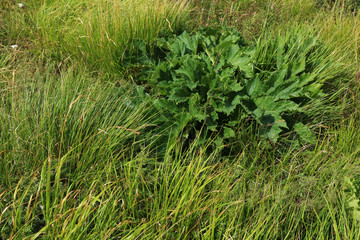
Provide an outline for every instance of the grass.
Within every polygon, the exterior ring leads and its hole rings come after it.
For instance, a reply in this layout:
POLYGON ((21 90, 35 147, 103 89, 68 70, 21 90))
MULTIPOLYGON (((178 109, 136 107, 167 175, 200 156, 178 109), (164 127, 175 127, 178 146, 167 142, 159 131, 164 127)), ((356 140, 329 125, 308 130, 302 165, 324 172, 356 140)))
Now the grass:
POLYGON ((186 27, 189 12, 188 1, 180 1, 175 2, 154 0, 130 0, 117 2, 101 0, 93 1, 86 0, 76 1, 29 1, 21 9, 15 4, 8 6, 10 15, 6 14, 6 20, 4 31, 8 39, 12 39, 12 43, 24 47, 22 36, 29 36, 29 40, 36 50, 62 63, 75 62, 86 65, 96 70, 104 69, 118 74, 122 69, 122 61, 125 54, 131 54, 132 41, 140 39, 150 43, 160 36, 181 31, 186 27), (15 22, 9 19, 18 19, 15 22))
POLYGON ((131 54, 131 42, 139 38, 149 43, 162 34, 167 34, 178 31, 184 28, 188 16, 188 5, 186 1, 177 1, 177 2, 153 0, 154 1, 132 0, 117 2, 111 2, 102 0, 96 1, 85 1, 51 1, 41 6, 35 17, 35 21, 40 30, 41 39, 45 39, 45 44, 51 45, 55 48, 53 52, 55 54, 61 53, 66 59, 70 58, 74 58, 94 68, 104 68, 107 70, 112 70, 117 69, 117 73, 121 70, 123 58, 125 54, 131 54))
POLYGON ((24 1, 24 8, 20 8, 14 0, 1 1, 0 23, 0 239, 360 239, 360 221, 350 203, 348 180, 358 176, 360 170, 359 99, 358 55, 359 17, 346 8, 323 6, 320 11, 316 1, 309 0, 253 1, 231 1, 219 0, 186 2, 182 1, 134 0, 116 1, 24 1), (247 122, 237 129, 237 138, 233 144, 237 154, 225 155, 218 149, 207 151, 210 142, 199 145, 197 138, 187 146, 181 141, 166 145, 162 154, 157 147, 161 135, 154 124, 159 114, 151 107, 152 96, 147 96, 143 102, 137 100, 133 95, 139 88, 123 77, 122 55, 131 53, 132 42, 139 38, 150 44, 156 37, 180 33, 183 29, 196 30, 199 22, 203 25, 226 25, 237 27, 251 44, 262 39, 270 41, 280 34, 289 33, 288 28, 303 28, 316 35, 331 51, 329 57, 344 70, 329 86, 331 107, 320 112, 315 103, 312 110, 315 117, 311 119, 312 128, 318 132, 316 144, 297 147, 295 143, 274 144, 259 137, 257 124, 247 122), (13 50, 10 45, 19 45, 13 50))

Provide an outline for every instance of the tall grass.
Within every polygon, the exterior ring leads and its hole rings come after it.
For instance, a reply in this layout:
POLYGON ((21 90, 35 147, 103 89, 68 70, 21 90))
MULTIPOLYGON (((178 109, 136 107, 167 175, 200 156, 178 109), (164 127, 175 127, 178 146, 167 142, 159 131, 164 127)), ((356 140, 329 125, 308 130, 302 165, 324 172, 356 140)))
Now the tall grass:
POLYGON ((128 104, 129 94, 116 88, 113 84, 103 83, 92 78, 88 74, 70 69, 57 76, 50 72, 36 74, 31 78, 25 77, 19 72, 6 68, 1 71, 8 81, 3 82, 1 97, 1 151, 0 230, 2 239, 71 239, 75 238, 100 239, 122 238, 127 239, 265 239, 357 239, 360 235, 359 226, 347 209, 344 180, 358 172, 359 146, 357 114, 339 126, 330 126, 325 136, 313 150, 305 148, 280 154, 270 143, 266 144, 250 132, 238 134, 252 137, 242 139, 244 144, 237 157, 223 157, 216 150, 208 156, 205 146, 198 148, 196 142, 185 152, 181 143, 169 146, 163 160, 157 158, 148 142, 135 142, 139 133, 144 135, 150 119, 144 117, 142 113, 148 108, 146 103, 133 107, 128 104))
MULTIPOLYGON (((257 39, 261 34, 268 33, 267 41, 293 27, 307 25, 333 52, 329 55, 346 73, 334 80, 332 87, 342 93, 331 98, 339 116, 328 115, 335 110, 319 112, 314 104, 313 111, 317 118, 311 123, 321 125, 317 143, 299 148, 292 144, 285 150, 258 138, 255 124, 245 124, 236 129, 237 141, 233 145, 238 154, 230 156, 222 155, 216 150, 209 153, 206 148, 209 143, 201 144, 193 143, 185 150, 182 142, 167 147, 161 159, 154 149, 158 135, 151 124, 157 113, 150 114, 151 103, 133 101, 132 86, 124 81, 107 82, 101 73, 95 77, 88 70, 104 72, 121 70, 121 59, 137 37, 149 42, 162 34, 176 33, 186 23, 189 8, 186 2, 148 1, 135 0, 115 1, 96 0, 66 1, 26 1, 24 9, 17 8, 13 1, 6 1, 8 9, 1 12, 0 84, 0 239, 272 239, 360 239, 360 227, 345 191, 348 179, 358 175, 360 163, 360 147, 358 53, 359 17, 340 9, 323 9, 319 14, 313 0, 249 1, 232 2, 224 1, 210 1, 211 10, 204 9, 203 24, 211 24, 214 11, 221 17, 231 16, 239 21, 235 24, 251 39, 257 39), (322 125, 324 119, 338 119, 322 125), (11 44, 18 44, 20 48, 10 49, 11 44)), ((218 23, 231 25, 231 20, 225 18, 218 23)))
POLYGON ((77 1, 73 0, 69 1, 59 0, 61 1, 44 1, 33 14, 35 24, 38 29, 35 33, 40 35, 40 44, 44 44, 45 49, 50 49, 50 53, 61 60, 70 60, 81 61, 91 68, 117 72, 121 71, 122 61, 127 51, 131 52, 132 42, 135 40, 140 39, 150 44, 156 38, 162 35, 175 33, 185 28, 188 20, 189 9, 187 1, 139 0, 112 1, 100 0, 93 1, 85 0, 77 1))
POLYGON ((62 73, 60 77, 54 76, 48 73, 37 73, 33 79, 26 77, 20 81, 15 70, 4 74, 7 81, 2 83, 0 120, 2 121, 0 138, 3 157, 1 158, 3 170, 0 174, 2 185, 11 187, 11 178, 17 175, 22 176, 22 168, 31 169, 41 166, 44 159, 57 159, 57 161, 70 152, 75 159, 68 165, 69 169, 75 166, 86 169, 86 162, 75 160, 76 158, 88 156, 90 162, 93 155, 107 152, 112 155, 115 151, 120 154, 127 143, 147 127, 146 122, 141 115, 146 106, 145 102, 137 106, 129 106, 126 99, 128 94, 113 85, 101 85, 99 81, 87 79, 85 73, 75 74, 72 69, 62 73), (12 159, 21 159, 13 164, 12 159), (93 145, 93 150, 89 151, 88 147, 93 145), (105 145, 99 146, 100 141, 105 145), (110 138, 114 142, 109 142, 110 138))
MULTIPOLYGON (((321 142, 314 151, 300 151, 284 155, 281 159, 277 159, 275 151, 264 154, 262 143, 252 143, 258 146, 250 146, 236 158, 220 164, 216 152, 209 156, 204 155, 205 149, 191 148, 185 152, 181 150, 181 144, 173 146, 167 153, 163 162, 159 162, 146 150, 129 158, 119 154, 110 158, 98 152, 91 160, 87 156, 79 158, 79 162, 88 162, 87 168, 79 168, 76 175, 69 175, 63 166, 74 159, 69 153, 59 159, 44 159, 41 167, 15 181, 11 190, 2 191, 0 222, 2 237, 6 239, 35 239, 39 237, 50 239, 72 239, 78 237, 90 239, 154 239, 290 239, 357 239, 360 235, 359 226, 348 211, 344 194, 342 180, 357 171, 357 161, 344 145, 340 143, 340 139, 346 137, 350 129, 358 128, 352 125, 344 125, 339 135, 334 139, 327 139, 321 142), (337 150, 332 148, 339 144, 337 150), (246 162, 253 162, 249 166, 246 162)), ((353 145, 352 151, 359 153, 358 145, 353 145)))

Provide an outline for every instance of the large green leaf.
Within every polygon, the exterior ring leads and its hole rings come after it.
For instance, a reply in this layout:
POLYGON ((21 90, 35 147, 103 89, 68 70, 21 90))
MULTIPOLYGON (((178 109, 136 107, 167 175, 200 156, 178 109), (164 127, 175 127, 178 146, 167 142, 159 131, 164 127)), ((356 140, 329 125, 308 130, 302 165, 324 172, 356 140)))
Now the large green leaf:
POLYGON ((198 121, 204 121, 207 116, 206 112, 204 110, 204 106, 202 106, 201 101, 201 97, 198 93, 194 93, 189 100, 189 112, 192 117, 198 121))
POLYGON ((298 134, 301 140, 302 140, 306 143, 314 144, 316 141, 316 137, 312 131, 311 133, 311 131, 307 126, 300 122, 299 122, 294 125, 294 129, 298 134))
POLYGON ((306 66, 306 62, 305 64, 306 59, 304 58, 302 59, 301 59, 297 62, 293 62, 291 74, 293 75, 291 76, 295 76, 304 71, 306 66))

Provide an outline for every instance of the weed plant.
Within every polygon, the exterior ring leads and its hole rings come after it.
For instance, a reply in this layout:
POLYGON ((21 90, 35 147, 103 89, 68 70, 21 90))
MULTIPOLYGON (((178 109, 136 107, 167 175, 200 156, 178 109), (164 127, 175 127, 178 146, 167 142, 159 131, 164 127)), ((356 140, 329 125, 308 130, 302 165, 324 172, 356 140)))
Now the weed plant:
POLYGON ((150 88, 149 92, 160 97, 153 104, 162 114, 158 117, 161 124, 170 127, 171 131, 170 138, 177 138, 181 135, 188 140, 193 139, 201 130, 202 140, 207 139, 211 136, 217 136, 214 145, 222 145, 235 137, 235 131, 244 119, 255 121, 260 128, 260 134, 275 143, 286 133, 292 141, 300 141, 307 144, 315 142, 316 138, 307 125, 313 119, 322 117, 324 110, 331 117, 322 119, 320 123, 325 125, 338 118, 341 106, 335 108, 332 104, 344 90, 337 88, 336 80, 346 74, 346 66, 339 61, 335 61, 329 56, 332 49, 325 46, 317 38, 311 30, 299 27, 283 36, 275 38, 264 36, 253 46, 246 45, 241 35, 236 30, 229 28, 214 29, 210 28, 200 29, 195 35, 191 36, 186 32, 175 38, 159 39, 156 45, 164 57, 154 58, 147 52, 143 42, 139 42, 137 46, 140 57, 132 65, 140 65, 147 66, 147 70, 139 73, 137 82, 144 81, 149 84, 150 88))

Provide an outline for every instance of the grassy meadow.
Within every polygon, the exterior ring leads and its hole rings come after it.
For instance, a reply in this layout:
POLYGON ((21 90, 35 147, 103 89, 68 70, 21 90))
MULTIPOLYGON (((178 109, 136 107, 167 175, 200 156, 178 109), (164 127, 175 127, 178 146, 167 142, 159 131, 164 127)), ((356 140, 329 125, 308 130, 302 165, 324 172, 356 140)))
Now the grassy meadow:
POLYGON ((11 239, 267 239, 360 239, 360 13, 360 1, 351 0, 66 0, 0 0, 0 240, 11 239))

